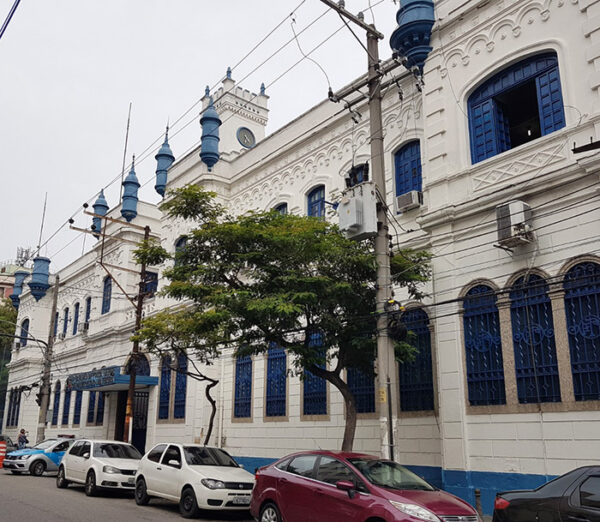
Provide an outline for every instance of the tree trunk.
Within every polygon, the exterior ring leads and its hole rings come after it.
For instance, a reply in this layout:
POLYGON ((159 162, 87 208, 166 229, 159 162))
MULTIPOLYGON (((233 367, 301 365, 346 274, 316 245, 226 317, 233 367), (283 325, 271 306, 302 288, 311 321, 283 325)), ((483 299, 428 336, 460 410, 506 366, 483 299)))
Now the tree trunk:
POLYGON ((343 380, 338 373, 325 370, 312 364, 308 369, 312 374, 325 379, 335 386, 340 392, 344 399, 346 411, 346 416, 344 432, 341 451, 351 452, 353 448, 357 420, 356 405, 354 397, 347 384, 343 380))
MULTIPOLYGON (((206 386, 205 390, 205 394, 207 398, 211 405, 212 410, 209 419, 208 426, 208 430, 204 441, 204 445, 208 445, 213 429, 215 416, 217 411, 216 402, 212 397, 210 393, 212 388, 216 386, 219 381, 214 381, 210 380, 212 381, 206 386)), ((220 446, 220 441, 216 444, 220 446)))

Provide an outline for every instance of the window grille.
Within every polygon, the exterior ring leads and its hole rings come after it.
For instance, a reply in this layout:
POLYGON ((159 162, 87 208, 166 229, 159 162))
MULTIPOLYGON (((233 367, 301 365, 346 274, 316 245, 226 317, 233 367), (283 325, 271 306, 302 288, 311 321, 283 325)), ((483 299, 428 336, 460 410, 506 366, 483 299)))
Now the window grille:
POLYGON ((564 279, 565 301, 565 308, 575 400, 579 401, 592 400, 600 400, 600 264, 589 262, 585 262, 577 265, 568 271, 564 279))
POLYGON ((429 326, 429 319, 427 313, 421 309, 412 309, 404 313, 402 319, 408 331, 412 331, 414 338, 410 341, 417 350, 414 362, 399 364, 400 407, 402 411, 429 411, 434 409, 434 397, 433 374, 431 344, 431 338, 429 326))
MULTIPOLYGON (((327 415, 327 395, 326 380, 313 374, 306 370, 303 385, 303 415, 327 415)), ((309 347, 318 351, 319 355, 324 357, 325 353, 323 346, 323 335, 319 332, 314 332, 310 334, 309 347)))
POLYGON ((511 318, 518 398, 520 403, 557 402, 561 401, 558 367, 556 352, 551 302, 548 293, 548 286, 545 280, 538 275, 530 274, 527 282, 523 276, 517 280, 510 291, 511 307, 511 318))
POLYGON ((397 151, 395 155, 395 170, 396 192, 397 196, 413 191, 422 191, 422 170, 421 159, 420 142, 417 140, 410 142, 397 151))
POLYGON ((498 311, 496 303, 497 299, 493 290, 485 285, 478 285, 469 290, 463 302, 464 312, 463 318, 466 358, 468 394, 470 404, 474 406, 502 404, 506 404, 505 393, 503 361, 498 311))
POLYGON ((273 347, 268 350, 267 361, 266 405, 266 416, 270 417, 285 416, 286 412, 287 378, 286 354, 284 349, 273 347))
POLYGON ((234 418, 247 418, 251 417, 252 387, 252 359, 249 355, 236 358, 235 390, 234 403, 234 418))
POLYGON ((347 383, 355 400, 357 413, 371 413, 375 412, 375 391, 374 372, 365 372, 355 368, 347 368, 347 383))
POLYGON ((325 187, 322 185, 317 187, 310 192, 307 197, 308 209, 308 216, 323 218, 325 217, 325 187))

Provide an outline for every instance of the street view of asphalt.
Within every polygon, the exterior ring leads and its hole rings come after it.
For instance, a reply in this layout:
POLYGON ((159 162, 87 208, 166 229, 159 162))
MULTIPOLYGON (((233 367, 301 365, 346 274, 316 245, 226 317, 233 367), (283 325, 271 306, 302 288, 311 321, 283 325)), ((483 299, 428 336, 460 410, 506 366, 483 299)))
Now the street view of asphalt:
MULTIPOLYGON (((66 489, 57 489, 55 483, 55 475, 45 475, 41 477, 34 477, 27 475, 12 475, 8 471, 0 470, 0 521, 13 522, 96 522, 173 521, 182 521, 177 505, 169 502, 153 499, 148 506, 137 506, 130 492, 103 492, 97 497, 86 497, 82 486, 70 486, 66 489)), ((247 513, 210 513, 198 520, 208 522, 227 521, 248 522, 253 519, 247 513)))

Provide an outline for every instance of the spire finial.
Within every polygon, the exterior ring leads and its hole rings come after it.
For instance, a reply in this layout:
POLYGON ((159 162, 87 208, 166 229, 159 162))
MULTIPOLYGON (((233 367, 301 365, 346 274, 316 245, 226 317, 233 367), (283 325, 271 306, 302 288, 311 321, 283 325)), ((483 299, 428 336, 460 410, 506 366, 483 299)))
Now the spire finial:
POLYGON ((210 94, 210 89, 208 85, 205 88, 205 96, 209 96, 210 94))
POLYGON ((134 170, 135 166, 135 154, 133 154, 132 157, 132 165, 131 169, 134 170))
POLYGON ((265 90, 266 90, 264 82, 262 82, 260 88, 260 95, 264 96, 265 94, 265 90))
POLYGON ((167 123, 165 133, 165 143, 169 142, 168 141, 169 124, 169 121, 167 121, 167 123))
POLYGON ((232 79, 232 71, 231 67, 228 67, 226 73, 227 80, 228 79, 232 79))

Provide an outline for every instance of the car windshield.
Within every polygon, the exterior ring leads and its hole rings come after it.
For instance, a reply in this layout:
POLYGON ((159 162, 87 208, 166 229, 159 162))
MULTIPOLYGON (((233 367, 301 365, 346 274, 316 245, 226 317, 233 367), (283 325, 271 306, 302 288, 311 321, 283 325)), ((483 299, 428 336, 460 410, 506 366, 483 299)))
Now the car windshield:
POLYGON ((399 490, 416 490, 433 491, 436 489, 412 472, 400 465, 392 461, 360 458, 350 458, 349 461, 374 485, 387 488, 399 490))
POLYGON ((54 445, 57 441, 57 439, 48 439, 38 444, 33 447, 35 449, 47 449, 54 445))
POLYGON ((238 467, 238 464, 226 453, 220 449, 194 446, 183 446, 186 462, 190 465, 210 465, 215 466, 238 467))
POLYGON ((99 444, 94 444, 94 448, 93 453, 94 457, 105 458, 133 459, 137 460, 141 459, 141 455, 135 447, 126 444, 110 443, 101 443, 99 444))

